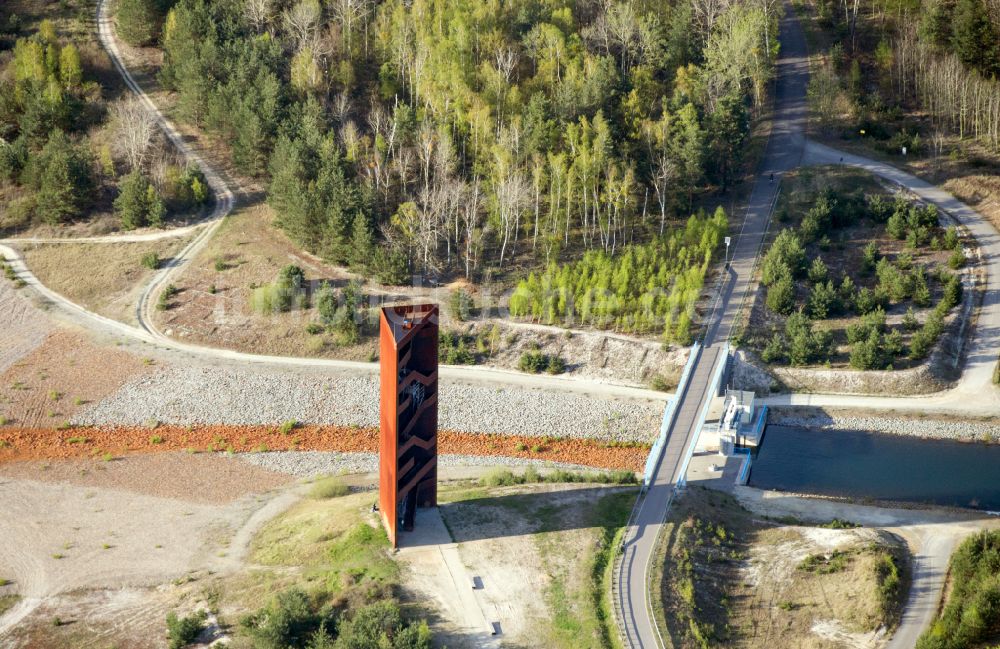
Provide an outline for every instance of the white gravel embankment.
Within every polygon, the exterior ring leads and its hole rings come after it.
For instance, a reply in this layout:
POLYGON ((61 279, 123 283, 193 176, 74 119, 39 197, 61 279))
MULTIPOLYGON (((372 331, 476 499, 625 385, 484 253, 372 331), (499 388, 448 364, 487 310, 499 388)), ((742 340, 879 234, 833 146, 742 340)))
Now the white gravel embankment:
POLYGON ((862 431, 927 438, 972 441, 1000 441, 1000 419, 978 421, 970 420, 952 420, 880 416, 844 416, 821 413, 813 414, 773 411, 768 420, 769 424, 793 427, 801 427, 819 430, 841 430, 862 431))
MULTIPOLYGON (((285 451, 275 451, 260 453, 238 453, 228 457, 268 470, 300 477, 378 472, 378 454, 363 452, 285 451)), ((529 465, 592 472, 594 468, 572 464, 538 460, 491 456, 439 455, 439 465, 443 467, 466 466, 498 467, 525 467, 529 465)))
MULTIPOLYGON (((291 420, 314 424, 377 426, 379 410, 377 377, 317 377, 275 372, 248 372, 209 368, 171 368, 129 382, 115 393, 81 412, 71 423, 82 425, 141 425, 152 420, 175 425, 220 424, 273 424, 291 420)), ((439 403, 439 428, 472 433, 494 433, 551 436, 585 437, 622 441, 649 441, 656 437, 664 403, 651 400, 596 397, 580 394, 506 386, 502 388, 441 383, 439 403)))

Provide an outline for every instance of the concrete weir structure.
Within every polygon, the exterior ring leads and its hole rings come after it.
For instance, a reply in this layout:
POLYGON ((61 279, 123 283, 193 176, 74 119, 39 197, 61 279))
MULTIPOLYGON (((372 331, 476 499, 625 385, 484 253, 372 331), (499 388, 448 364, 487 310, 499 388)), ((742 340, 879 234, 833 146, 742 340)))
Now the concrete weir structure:
POLYGON ((438 349, 438 305, 383 307, 380 317, 380 403, 379 504, 381 517, 392 546, 398 548, 398 532, 413 530, 417 507, 435 507, 437 503, 438 349))

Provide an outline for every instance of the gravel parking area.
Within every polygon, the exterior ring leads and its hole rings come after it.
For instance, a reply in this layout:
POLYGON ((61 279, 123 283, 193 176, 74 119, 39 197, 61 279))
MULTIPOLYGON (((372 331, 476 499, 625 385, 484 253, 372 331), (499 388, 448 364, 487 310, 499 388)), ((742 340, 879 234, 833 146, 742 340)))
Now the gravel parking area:
MULTIPOLYGON (((272 424, 292 420, 305 423, 369 427, 378 426, 378 377, 313 377, 284 372, 250 372, 198 367, 168 369, 129 382, 112 395, 78 414, 72 423, 83 425, 140 425, 151 420, 178 425, 218 424, 272 424)), ((656 436, 663 408, 663 402, 598 397, 525 388, 499 388, 443 383, 440 387, 439 427, 464 432, 570 437, 649 442, 656 436)))
MULTIPOLYGON (((378 469, 378 454, 361 452, 348 453, 315 451, 287 452, 276 451, 264 453, 238 453, 228 457, 276 473, 283 473, 300 477, 312 477, 324 475, 367 473, 375 473, 378 469)), ((530 466, 558 468, 583 471, 593 471, 592 467, 567 463, 494 456, 439 455, 439 466, 446 467, 468 466, 487 467, 501 466, 514 468, 530 466)))

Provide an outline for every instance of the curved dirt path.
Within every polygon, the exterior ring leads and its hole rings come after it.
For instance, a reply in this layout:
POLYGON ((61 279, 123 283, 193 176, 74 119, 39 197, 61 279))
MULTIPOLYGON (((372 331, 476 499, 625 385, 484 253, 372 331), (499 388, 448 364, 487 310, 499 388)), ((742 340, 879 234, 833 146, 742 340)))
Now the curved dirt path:
MULTIPOLYGON (((216 198, 215 207, 205 223, 189 226, 186 232, 204 228, 168 265, 157 272, 143 290, 135 312, 141 327, 134 327, 99 315, 48 288, 31 272, 22 256, 12 245, 30 240, 0 240, 0 250, 19 278, 48 302, 60 308, 71 321, 87 329, 152 344, 170 352, 182 352, 202 360, 227 361, 242 365, 253 364, 294 368, 318 368, 345 373, 370 375, 378 372, 378 364, 343 360, 260 355, 183 343, 166 336, 155 325, 152 313, 156 296, 204 246, 234 205, 234 195, 219 173, 190 146, 151 100, 124 65, 114 34, 113 23, 105 0, 100 0, 97 12, 99 36, 112 61, 128 86, 155 116, 158 124, 168 138, 189 161, 200 166, 216 198)), ((446 380, 478 383, 515 385, 521 387, 590 393, 604 396, 663 400, 669 395, 643 388, 591 379, 526 374, 500 369, 477 367, 442 367, 441 377, 446 380)), ((174 236, 183 229, 159 232, 94 238, 103 241, 143 241, 174 236)), ((83 242, 88 239, 78 238, 70 241, 83 242)))

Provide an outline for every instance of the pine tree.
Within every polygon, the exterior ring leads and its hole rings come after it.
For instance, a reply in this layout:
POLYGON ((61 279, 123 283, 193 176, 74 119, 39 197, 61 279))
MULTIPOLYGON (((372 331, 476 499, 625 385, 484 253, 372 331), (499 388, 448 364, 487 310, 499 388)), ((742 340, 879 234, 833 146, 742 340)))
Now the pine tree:
POLYGON ((360 212, 355 215, 352 230, 352 244, 349 253, 351 267, 358 270, 364 270, 370 267, 374 248, 374 236, 371 227, 365 214, 360 212))
POLYGON ((39 170, 37 177, 37 214, 46 222, 52 224, 61 223, 79 214, 89 201, 92 182, 90 174, 89 162, 83 151, 74 147, 65 134, 58 130, 53 132, 37 159, 35 168, 39 170))
POLYGON ((119 0, 116 18, 117 31, 119 36, 128 43, 135 46, 143 46, 151 44, 159 36, 162 19, 158 0, 119 0))
POLYGON ((951 43, 954 52, 966 66, 977 69, 987 76, 995 76, 1000 73, 1000 37, 991 22, 983 0, 958 0, 952 19, 952 34, 951 43))
POLYGON ((119 188, 119 193, 114 202, 115 210, 121 221, 122 228, 128 230, 145 226, 147 222, 147 216, 149 211, 148 198, 148 189, 152 188, 145 176, 138 170, 133 170, 122 179, 119 188))

